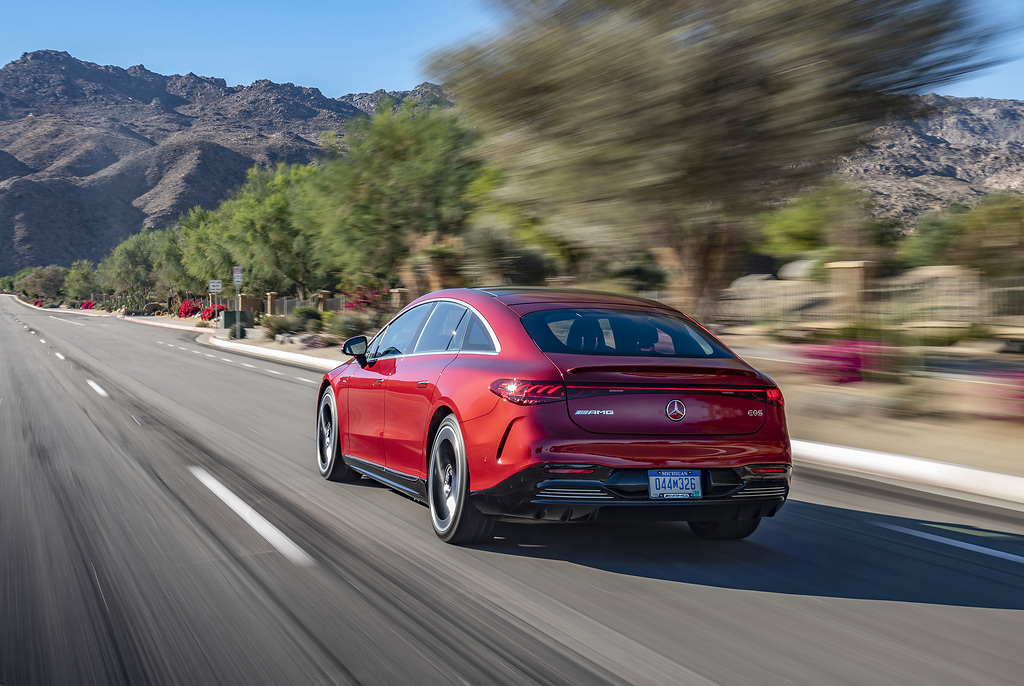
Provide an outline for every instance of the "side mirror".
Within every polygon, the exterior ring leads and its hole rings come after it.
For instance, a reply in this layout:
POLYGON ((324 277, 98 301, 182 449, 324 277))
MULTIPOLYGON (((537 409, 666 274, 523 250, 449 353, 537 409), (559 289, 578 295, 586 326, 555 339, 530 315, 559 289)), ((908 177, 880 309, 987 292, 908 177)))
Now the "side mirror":
POLYGON ((361 366, 364 366, 366 361, 365 355, 367 348, 367 340, 365 336, 356 336, 345 341, 342 347, 343 353, 354 357, 361 366))

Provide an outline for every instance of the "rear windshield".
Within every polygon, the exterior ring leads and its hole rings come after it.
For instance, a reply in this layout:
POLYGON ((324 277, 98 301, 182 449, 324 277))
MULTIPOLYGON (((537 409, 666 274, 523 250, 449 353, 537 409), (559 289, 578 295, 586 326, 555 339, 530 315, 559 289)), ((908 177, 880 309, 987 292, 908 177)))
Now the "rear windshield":
POLYGON ((546 353, 563 353, 619 356, 712 358, 717 357, 734 357, 725 348, 683 318, 654 312, 607 309, 577 309, 573 308, 533 312, 522 317, 524 327, 541 350, 546 353))

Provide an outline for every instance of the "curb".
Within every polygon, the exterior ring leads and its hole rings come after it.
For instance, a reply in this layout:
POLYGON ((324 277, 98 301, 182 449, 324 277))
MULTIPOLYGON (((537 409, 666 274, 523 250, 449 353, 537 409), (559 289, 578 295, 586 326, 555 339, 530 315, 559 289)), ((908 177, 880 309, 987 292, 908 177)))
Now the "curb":
POLYGON ((1024 477, 932 460, 821 443, 792 439, 793 460, 813 465, 833 468, 846 473, 878 480, 891 481, 903 486, 929 491, 936 490, 944 495, 967 499, 979 496, 994 505, 1019 509, 1024 503, 1024 477))
MULTIPOLYGON (((331 360, 297 353, 259 348, 255 346, 217 339, 212 333, 204 343, 217 347, 252 356, 300 365, 317 371, 328 372, 343 364, 344 360, 331 360)), ((197 331, 204 331, 202 328, 197 331)))

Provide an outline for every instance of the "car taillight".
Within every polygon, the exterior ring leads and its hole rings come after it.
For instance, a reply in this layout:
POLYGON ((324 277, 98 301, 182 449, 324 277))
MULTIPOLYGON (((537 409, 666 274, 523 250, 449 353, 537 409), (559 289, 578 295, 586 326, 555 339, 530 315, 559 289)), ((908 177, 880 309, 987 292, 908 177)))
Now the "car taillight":
POLYGON ((753 467, 749 470, 754 474, 785 474, 788 470, 784 467, 753 467))
POLYGON ((784 399, 781 390, 776 387, 771 387, 766 390, 766 399, 768 404, 777 406, 783 409, 784 405, 784 399))
POLYGON ((499 379, 490 384, 489 389, 498 396, 510 402, 521 405, 532 405, 565 400, 565 387, 560 383, 556 383, 540 381, 528 381, 513 379, 499 379))

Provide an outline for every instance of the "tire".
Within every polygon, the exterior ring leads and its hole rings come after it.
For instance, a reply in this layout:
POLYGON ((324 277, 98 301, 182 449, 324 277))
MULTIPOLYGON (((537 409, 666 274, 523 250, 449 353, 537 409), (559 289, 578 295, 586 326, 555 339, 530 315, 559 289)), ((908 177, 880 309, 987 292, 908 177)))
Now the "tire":
POLYGON ((322 393, 318 404, 316 437, 318 470, 321 476, 330 481, 339 482, 353 482, 360 479, 361 475, 344 463, 340 456, 340 447, 338 423, 338 414, 335 396, 332 387, 327 387, 322 393))
POLYGON ((689 521, 688 524, 692 531, 700 538, 707 540, 737 540, 745 538, 752 534, 757 528, 761 520, 760 516, 752 519, 746 519, 719 521, 707 521, 703 522, 689 521))
POLYGON ((442 541, 453 544, 468 544, 490 540, 495 520, 483 514, 468 500, 469 486, 469 474, 464 442, 456 416, 450 414, 442 420, 432 444, 428 464, 427 493, 432 525, 435 532, 442 541))

